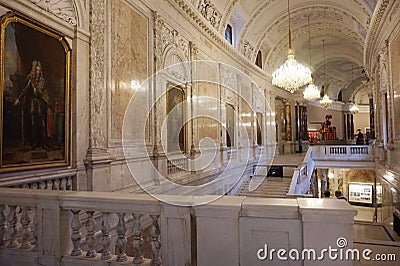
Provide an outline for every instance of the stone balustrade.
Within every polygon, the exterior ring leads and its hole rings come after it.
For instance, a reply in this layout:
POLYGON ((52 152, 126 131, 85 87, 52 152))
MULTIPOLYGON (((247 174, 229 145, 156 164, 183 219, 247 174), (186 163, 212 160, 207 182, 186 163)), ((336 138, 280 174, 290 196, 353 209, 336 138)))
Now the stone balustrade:
MULTIPOLYGON (((203 206, 197 203, 210 201, 216 198, 211 196, 194 197, 170 195, 168 200, 177 204, 167 204, 145 194, 138 194, 99 192, 51 191, 8 188, 0 188, 0 265, 124 265, 128 264, 141 265, 171 265, 175 266, 198 265, 264 265, 266 261, 258 259, 257 254, 267 243, 270 248, 282 248, 291 249, 314 248, 318 250, 327 245, 335 246, 338 237, 346 237, 348 248, 352 247, 352 227, 355 211, 346 201, 319 199, 263 199, 229 196, 225 196, 203 206), (323 239, 315 232, 325 232, 323 239)), ((342 265, 351 265, 344 261, 342 265)))
POLYGON ((53 173, 46 174, 34 175, 30 174, 22 175, 16 177, 12 175, 8 176, 3 176, 0 182, 0 187, 18 188, 33 189, 59 190, 73 190, 73 185, 75 181, 76 177, 76 170, 62 170, 57 173, 51 172, 53 173))
POLYGON ((373 161, 372 147, 368 145, 316 145, 312 146, 313 152, 313 159, 316 160, 352 160, 352 161, 356 160, 363 161, 367 160, 369 161, 373 161))

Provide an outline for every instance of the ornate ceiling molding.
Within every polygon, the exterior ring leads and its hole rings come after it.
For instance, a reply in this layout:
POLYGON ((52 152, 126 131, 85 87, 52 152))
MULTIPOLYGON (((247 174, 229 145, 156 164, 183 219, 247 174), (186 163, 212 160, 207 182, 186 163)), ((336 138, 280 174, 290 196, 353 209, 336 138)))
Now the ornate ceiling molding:
POLYGON ((203 16, 214 28, 218 30, 222 16, 220 12, 217 9, 211 2, 210 0, 200 0, 198 7, 198 10, 203 16))
POLYGON ((372 66, 371 63, 373 59, 374 47, 376 44, 378 35, 380 34, 381 23, 382 19, 386 13, 389 5, 391 1, 389 0, 381 0, 376 8, 371 20, 371 24, 369 32, 368 31, 365 44, 364 55, 364 59, 365 65, 371 73, 372 66))
POLYGON ((250 60, 253 61, 255 52, 255 49, 253 45, 251 45, 251 43, 246 40, 241 40, 239 47, 240 52, 246 57, 250 60))
POLYGON ((193 8, 187 4, 186 0, 167 0, 171 3, 177 5, 181 11, 181 12, 189 21, 193 21, 199 30, 204 32, 205 35, 210 37, 210 39, 224 51, 228 54, 235 58, 240 63, 252 70, 253 73, 256 73, 261 76, 266 76, 265 72, 258 67, 246 57, 225 40, 221 33, 212 27, 210 27, 203 16, 199 16, 198 10, 193 10, 193 8))
MULTIPOLYGON (((311 32, 317 31, 325 31, 332 37, 341 37, 346 36, 351 39, 356 43, 360 44, 361 49, 362 47, 363 41, 358 34, 357 34, 351 29, 345 28, 342 24, 338 23, 330 23, 318 22, 313 24, 311 32)), ((278 61, 282 59, 282 54, 286 54, 287 48, 288 50, 287 36, 282 36, 277 43, 286 43, 282 46, 274 46, 274 48, 270 50, 269 55, 268 53, 267 58, 268 66, 271 67, 276 66, 278 61)), ((292 31, 292 43, 298 38, 304 36, 305 32, 299 29, 295 29, 297 30, 292 31)))
POLYGON ((77 25, 77 21, 75 9, 73 4, 71 0, 30 0, 31 2, 47 12, 51 13, 67 22, 72 25, 77 25))
POLYGON ((222 23, 221 23, 219 31, 223 34, 225 33, 225 30, 227 26, 228 22, 230 19, 232 15, 234 9, 239 1, 240 0, 233 0, 233 1, 230 5, 225 14, 223 17, 222 23))

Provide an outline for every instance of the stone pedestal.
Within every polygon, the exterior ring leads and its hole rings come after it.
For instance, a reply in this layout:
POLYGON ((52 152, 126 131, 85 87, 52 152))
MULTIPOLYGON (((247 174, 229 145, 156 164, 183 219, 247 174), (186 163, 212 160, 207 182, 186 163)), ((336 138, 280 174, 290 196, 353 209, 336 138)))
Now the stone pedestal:
POLYGON ((241 205, 245 197, 231 197, 227 196, 221 198, 210 204, 194 207, 195 213, 197 220, 197 266, 209 266, 211 261, 215 265, 239 265, 239 219, 238 215, 241 208, 241 205))
POLYGON ((334 199, 301 199, 297 199, 303 225, 303 249, 312 249, 316 251, 316 256, 323 258, 316 260, 312 260, 308 259, 304 260, 304 265, 338 265, 342 266, 349 265, 353 265, 354 260, 350 259, 346 259, 346 251, 353 248, 353 231, 354 217, 357 212, 347 201, 334 199), (321 256, 323 249, 327 250, 321 256))

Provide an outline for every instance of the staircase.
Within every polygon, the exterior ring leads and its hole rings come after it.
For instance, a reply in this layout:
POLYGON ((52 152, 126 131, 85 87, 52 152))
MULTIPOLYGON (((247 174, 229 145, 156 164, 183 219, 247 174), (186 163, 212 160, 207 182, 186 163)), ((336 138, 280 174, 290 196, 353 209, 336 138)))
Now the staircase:
POLYGON ((291 178, 287 177, 267 177, 263 182, 257 189, 251 192, 248 190, 250 179, 244 181, 241 186, 238 190, 237 195, 240 196, 256 197, 269 198, 285 198, 290 186, 291 178))

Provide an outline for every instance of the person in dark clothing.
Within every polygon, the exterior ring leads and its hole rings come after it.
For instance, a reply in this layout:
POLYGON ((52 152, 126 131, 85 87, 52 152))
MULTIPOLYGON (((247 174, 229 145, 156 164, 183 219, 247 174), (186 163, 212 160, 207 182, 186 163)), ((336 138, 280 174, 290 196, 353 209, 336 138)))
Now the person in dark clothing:
POLYGON ((347 201, 346 197, 343 196, 341 191, 340 190, 336 190, 335 193, 336 198, 339 199, 343 199, 347 201))

